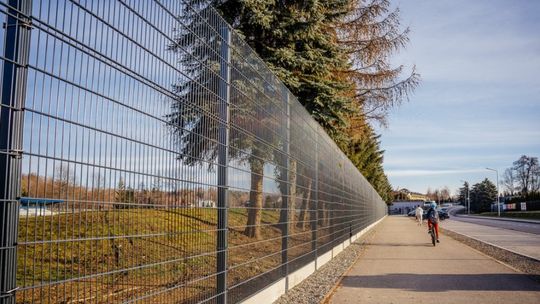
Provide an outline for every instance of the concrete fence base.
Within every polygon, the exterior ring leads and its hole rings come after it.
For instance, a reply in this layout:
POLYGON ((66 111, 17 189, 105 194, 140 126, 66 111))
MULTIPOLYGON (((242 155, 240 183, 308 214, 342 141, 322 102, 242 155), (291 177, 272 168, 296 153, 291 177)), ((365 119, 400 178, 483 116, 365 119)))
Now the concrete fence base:
POLYGON ((277 281, 241 302, 244 304, 250 304, 271 303, 277 300, 282 295, 300 283, 335 257, 355 241, 368 232, 375 226, 383 220, 387 216, 385 216, 371 224, 340 244, 337 245, 327 252, 322 254, 315 260, 309 263, 303 267, 291 273, 287 276, 277 281))

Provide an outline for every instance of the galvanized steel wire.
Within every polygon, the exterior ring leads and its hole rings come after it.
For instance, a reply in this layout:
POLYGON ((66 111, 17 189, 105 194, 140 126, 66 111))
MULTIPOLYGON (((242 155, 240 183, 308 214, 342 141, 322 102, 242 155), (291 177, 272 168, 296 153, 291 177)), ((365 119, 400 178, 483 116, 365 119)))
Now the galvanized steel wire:
POLYGON ((312 261, 385 215, 387 207, 373 188, 289 91, 230 26, 204 1, 138 0, 95 1, 74 0, 0 0, 0 15, 6 26, 0 31, 2 83, 0 168, 2 175, 0 254, 0 303, 160 302, 167 303, 237 303, 312 261), (258 236, 248 234, 257 228, 258 236))

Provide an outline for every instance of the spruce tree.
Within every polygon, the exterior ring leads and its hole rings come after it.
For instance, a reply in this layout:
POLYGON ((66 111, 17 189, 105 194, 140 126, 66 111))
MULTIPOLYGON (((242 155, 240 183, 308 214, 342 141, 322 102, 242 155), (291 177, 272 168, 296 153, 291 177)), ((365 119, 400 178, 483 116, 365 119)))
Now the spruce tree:
POLYGON ((332 137, 339 137, 346 122, 346 115, 351 112, 350 98, 347 94, 353 84, 342 76, 349 68, 348 57, 339 46, 333 25, 346 15, 349 1, 341 0, 315 1, 300 1, 254 0, 250 1, 228 0, 214 0, 214 5, 223 15, 225 19, 241 33, 246 41, 297 98, 317 122, 321 124, 332 137))
MULTIPOLYGON (((379 139, 369 124, 373 122, 385 123, 388 110, 398 105, 419 84, 419 76, 414 70, 403 77, 404 66, 392 67, 389 62, 391 55, 408 43, 408 29, 401 30, 398 10, 390 11, 390 0, 330 0, 326 1, 272 0, 187 0, 190 6, 202 12, 211 3, 236 30, 297 98, 308 111, 324 128, 385 200, 391 200, 391 187, 382 167, 384 151, 380 149, 379 139)), ((171 119, 189 126, 190 121, 199 120, 201 128, 210 126, 211 138, 218 129, 203 117, 189 117, 192 112, 180 101, 171 119)), ((210 141, 198 142, 188 134, 182 134, 187 142, 191 141, 192 145, 184 146, 187 158, 195 151, 206 151, 208 157, 215 157, 215 148, 210 141)), ((272 158, 267 155, 259 155, 250 160, 252 179, 262 176, 261 168, 265 165, 259 160, 272 158)), ((262 202, 262 197, 257 196, 262 181, 254 180, 250 201, 262 202)), ((253 142, 242 142, 239 146, 264 154, 264 148, 255 146, 253 142)), ((202 77, 195 82, 211 84, 218 80, 202 77)), ((205 55, 195 47, 189 48, 197 58, 205 55)), ((178 93, 189 91, 189 83, 177 88, 178 93)), ((191 23, 190 27, 197 33, 200 25, 191 23)), ((194 74, 199 67, 184 62, 185 67, 193 67, 194 74)), ((210 45, 218 42, 209 37, 210 45)), ((258 232, 245 232, 252 237, 258 232)), ((256 220, 247 226, 257 226, 256 220)), ((208 59, 202 57, 197 59, 202 62, 208 59)), ((255 217, 261 212, 255 211, 255 217)), ((297 172, 290 172, 293 177, 297 172)))
POLYGON ((369 125, 364 125, 362 133, 356 133, 350 140, 345 151, 353 163, 376 190, 384 201, 388 203, 393 200, 391 193, 392 189, 384 170, 383 166, 384 152, 380 147, 380 135, 377 135, 369 125))

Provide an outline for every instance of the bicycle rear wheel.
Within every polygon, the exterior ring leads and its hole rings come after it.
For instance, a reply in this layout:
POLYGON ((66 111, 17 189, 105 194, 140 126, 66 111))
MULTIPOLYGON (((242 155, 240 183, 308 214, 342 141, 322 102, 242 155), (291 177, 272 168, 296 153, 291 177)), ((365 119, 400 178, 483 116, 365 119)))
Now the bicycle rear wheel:
POLYGON ((436 240, 435 233, 433 227, 430 229, 430 233, 433 246, 436 246, 436 240))

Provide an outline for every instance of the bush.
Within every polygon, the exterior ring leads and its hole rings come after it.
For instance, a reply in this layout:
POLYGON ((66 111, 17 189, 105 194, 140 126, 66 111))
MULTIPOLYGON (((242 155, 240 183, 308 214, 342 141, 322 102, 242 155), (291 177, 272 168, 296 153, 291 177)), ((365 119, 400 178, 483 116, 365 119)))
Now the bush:
POLYGON ((534 201, 540 201, 540 192, 534 192, 532 193, 528 193, 527 195, 523 196, 514 197, 509 200, 508 203, 516 203, 534 201))

